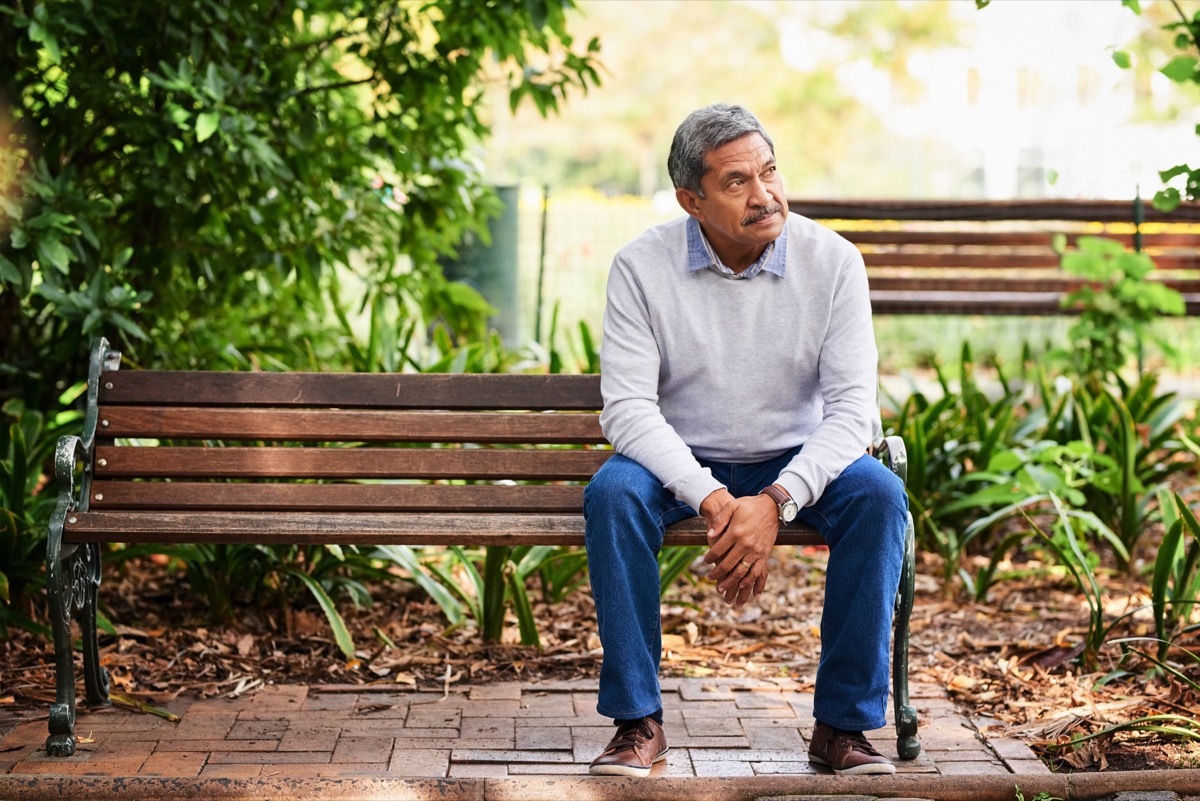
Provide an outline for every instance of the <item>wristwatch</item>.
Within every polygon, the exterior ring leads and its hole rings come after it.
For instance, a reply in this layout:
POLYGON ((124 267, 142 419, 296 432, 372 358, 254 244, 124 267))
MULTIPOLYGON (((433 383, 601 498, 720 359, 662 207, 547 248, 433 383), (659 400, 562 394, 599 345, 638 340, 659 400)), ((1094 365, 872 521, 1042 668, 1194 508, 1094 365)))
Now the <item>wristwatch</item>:
POLYGON ((796 517, 799 510, 799 506, 789 495, 786 491, 775 485, 768 485, 758 494, 766 494, 777 503, 779 511, 778 518, 784 524, 790 524, 796 517))

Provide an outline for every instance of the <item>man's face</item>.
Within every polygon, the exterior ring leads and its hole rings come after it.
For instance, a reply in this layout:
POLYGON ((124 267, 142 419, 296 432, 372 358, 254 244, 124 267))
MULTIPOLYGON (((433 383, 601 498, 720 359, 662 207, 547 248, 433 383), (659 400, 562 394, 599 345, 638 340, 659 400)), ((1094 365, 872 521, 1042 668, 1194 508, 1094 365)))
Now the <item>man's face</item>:
POLYGON ((709 169, 702 180, 703 198, 687 190, 677 190, 677 197, 686 212, 697 218, 718 256, 732 269, 739 272, 755 260, 765 246, 781 235, 788 210, 782 178, 777 169, 770 146, 760 134, 753 133, 732 141, 709 153, 707 160, 709 169))

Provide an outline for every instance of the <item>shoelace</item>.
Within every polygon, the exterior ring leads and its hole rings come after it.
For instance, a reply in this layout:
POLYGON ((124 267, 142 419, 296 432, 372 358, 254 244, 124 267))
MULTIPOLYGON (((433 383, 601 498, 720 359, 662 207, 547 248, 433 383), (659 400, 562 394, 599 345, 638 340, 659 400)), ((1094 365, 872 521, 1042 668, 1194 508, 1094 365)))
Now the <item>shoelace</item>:
POLYGON ((851 733, 843 732, 835 736, 832 744, 834 752, 839 752, 843 750, 850 751, 857 750, 871 756, 882 756, 861 733, 851 733))
POLYGON ((653 739, 653 733, 646 718, 632 723, 620 725, 616 735, 606 750, 606 754, 613 754, 623 751, 633 750, 643 743, 653 739))

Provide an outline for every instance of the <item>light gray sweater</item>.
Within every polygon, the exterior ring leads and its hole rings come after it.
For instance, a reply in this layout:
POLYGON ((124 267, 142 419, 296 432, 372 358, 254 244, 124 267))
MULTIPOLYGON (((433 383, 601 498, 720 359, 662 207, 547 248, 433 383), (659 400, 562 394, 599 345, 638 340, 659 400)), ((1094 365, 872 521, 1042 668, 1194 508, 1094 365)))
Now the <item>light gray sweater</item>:
POLYGON ((651 228, 616 253, 608 281, 601 350, 603 409, 600 426, 616 451, 647 467, 675 497, 698 511, 702 500, 722 486, 696 457, 732 463, 765 462, 800 444, 804 448, 776 479, 802 507, 813 503, 840 472, 865 452, 877 427, 877 360, 865 268, 858 250, 842 237, 806 218, 790 213, 771 258, 778 263, 749 279, 729 279, 689 258, 686 216, 651 228))

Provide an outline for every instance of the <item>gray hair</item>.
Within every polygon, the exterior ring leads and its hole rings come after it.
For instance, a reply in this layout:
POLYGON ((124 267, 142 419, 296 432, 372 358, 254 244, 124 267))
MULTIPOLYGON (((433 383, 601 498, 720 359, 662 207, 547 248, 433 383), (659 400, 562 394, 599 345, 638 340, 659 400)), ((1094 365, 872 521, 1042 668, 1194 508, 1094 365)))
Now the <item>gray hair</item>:
POLYGON ((704 198, 701 181, 708 170, 707 155, 712 151, 728 143, 754 133, 761 135, 774 154, 773 142, 756 117, 742 106, 717 103, 697 110, 688 115, 675 132, 667 161, 668 171, 675 188, 689 190, 704 198))

